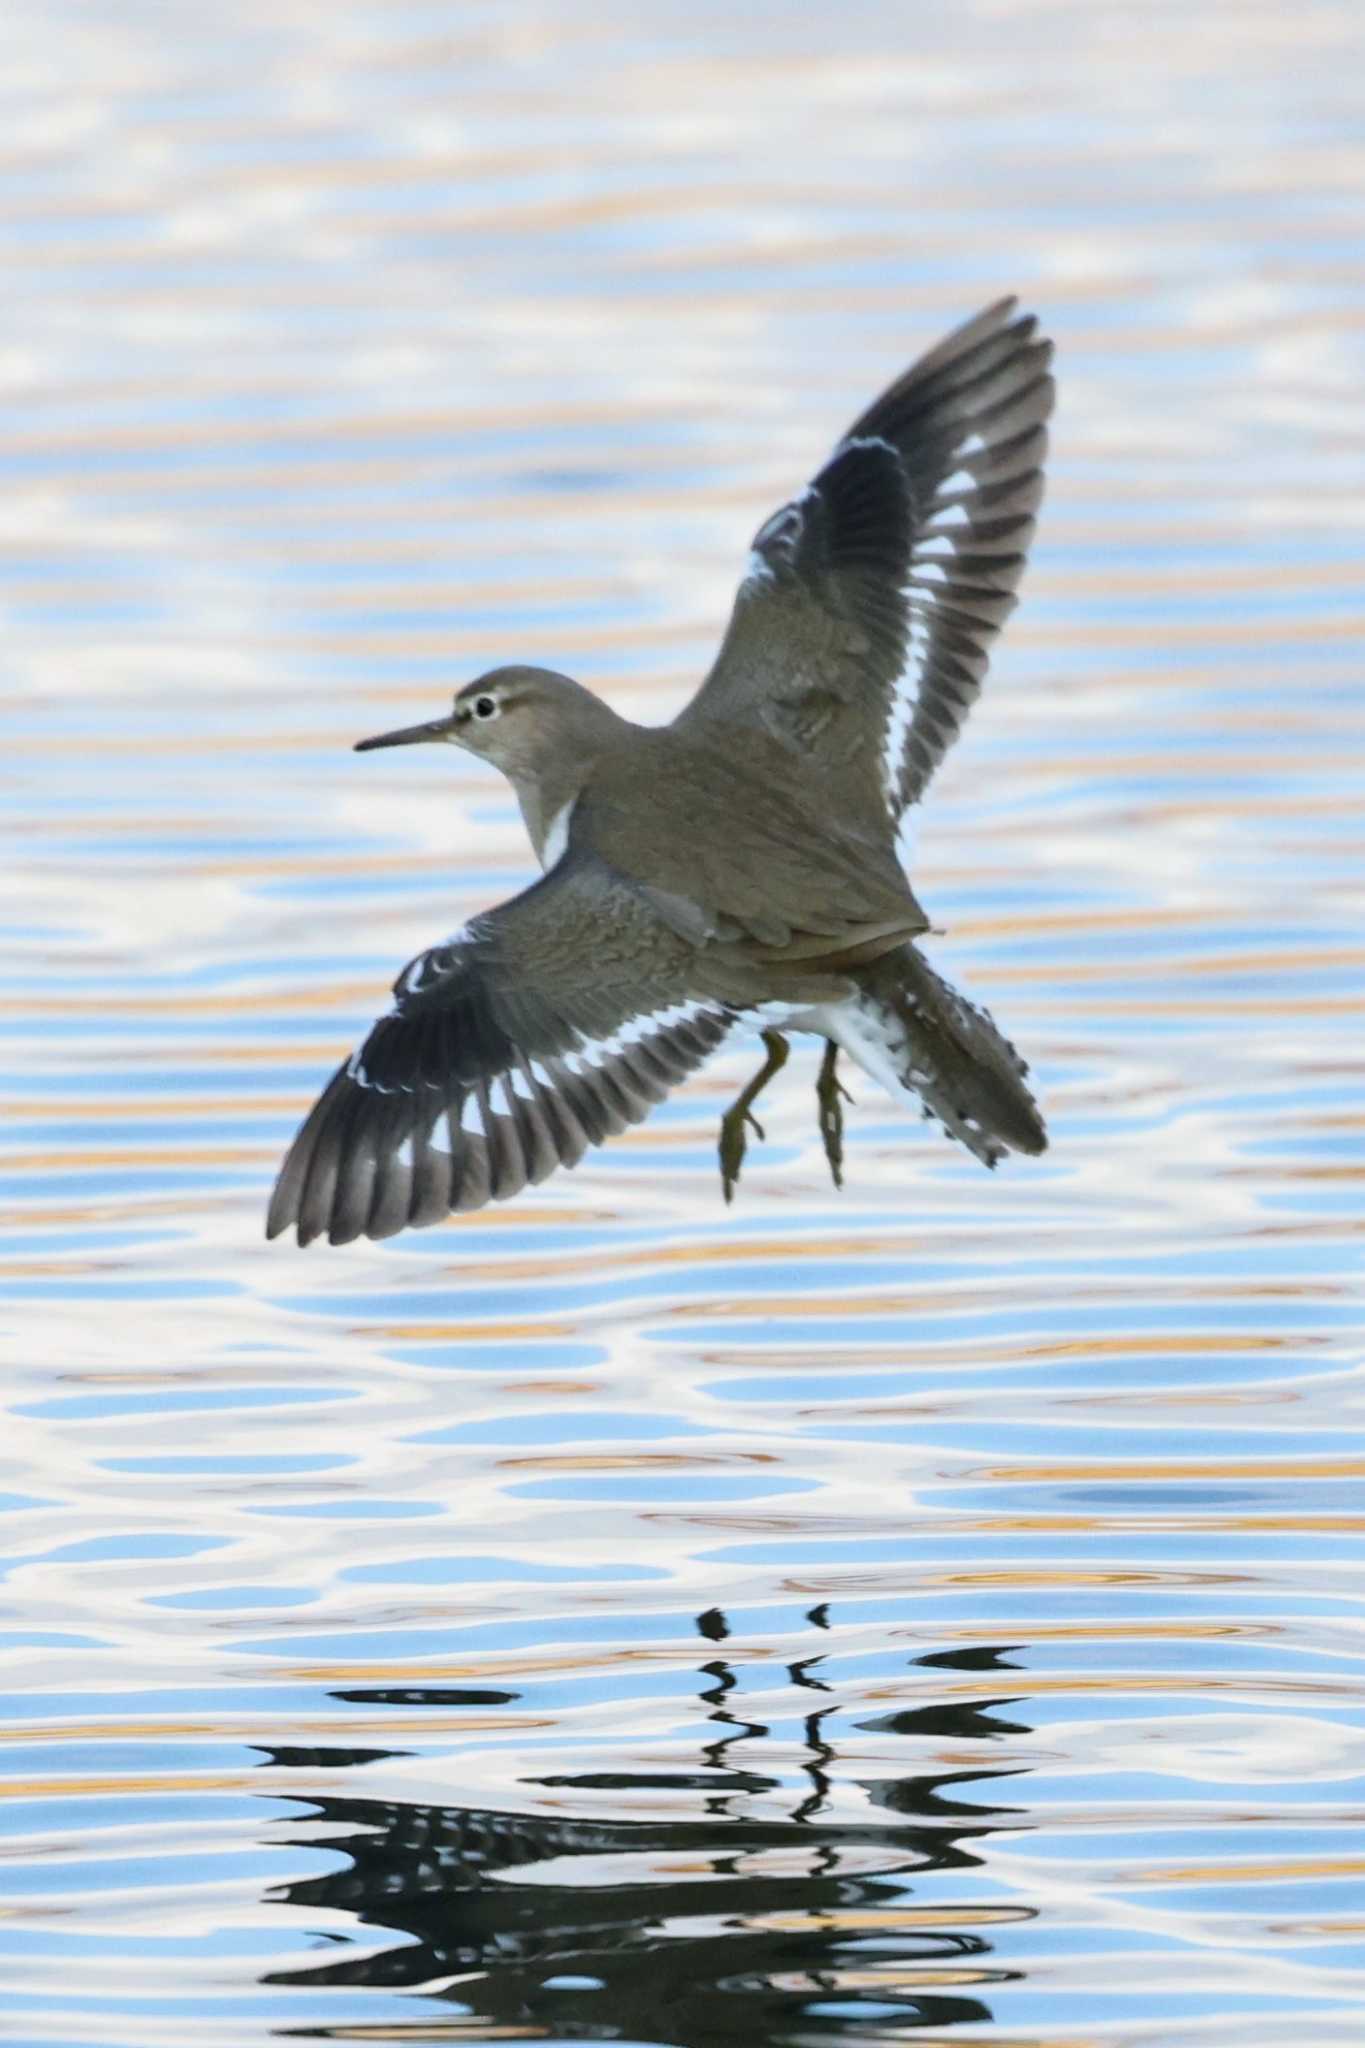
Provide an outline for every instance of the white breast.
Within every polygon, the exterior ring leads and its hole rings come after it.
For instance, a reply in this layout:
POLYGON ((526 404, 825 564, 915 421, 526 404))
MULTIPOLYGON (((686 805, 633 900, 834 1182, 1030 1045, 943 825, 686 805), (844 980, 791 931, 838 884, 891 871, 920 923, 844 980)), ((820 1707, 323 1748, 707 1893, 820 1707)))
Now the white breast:
POLYGON ((560 860, 567 848, 570 816, 577 798, 571 798, 554 815, 549 821, 545 833, 540 857, 542 868, 548 870, 560 860))

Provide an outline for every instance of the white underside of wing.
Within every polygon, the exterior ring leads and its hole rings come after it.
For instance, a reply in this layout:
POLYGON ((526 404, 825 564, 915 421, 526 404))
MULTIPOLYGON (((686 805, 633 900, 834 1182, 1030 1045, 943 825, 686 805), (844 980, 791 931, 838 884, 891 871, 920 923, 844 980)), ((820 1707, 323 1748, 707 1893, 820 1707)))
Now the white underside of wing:
MULTIPOLYGON (((610 1039, 601 1042, 604 1054, 618 1053, 675 1025, 693 1021, 714 1006, 699 1002, 688 1002, 665 1007, 655 1012, 639 1016, 622 1025, 610 1039)), ((592 1058, 592 1053, 589 1049, 585 1056, 592 1058)))
MULTIPOLYGON (((697 1001, 670 1005, 625 1021, 611 1036, 594 1039, 581 1037, 576 1047, 554 1056, 554 1064, 577 1076, 599 1070, 612 1060, 678 1026, 718 1012, 715 1004, 697 1001)), ((553 1095, 556 1085, 550 1066, 542 1059, 526 1059, 523 1065, 489 1079, 485 1090, 470 1089, 460 1103, 459 1126, 468 1135, 488 1139, 485 1109, 495 1118, 515 1119, 514 1097, 533 1103, 537 1089, 553 1095)), ((434 1150, 449 1150, 441 1140, 443 1117, 438 1115, 431 1141, 434 1150)))
POLYGON ((882 753, 882 779, 884 796, 893 818, 899 815, 902 766, 909 732, 920 697, 926 648, 923 624, 913 607, 908 615, 906 659, 892 686, 882 753))
MULTIPOLYGON (((956 471, 939 487, 916 537, 907 566, 908 587, 903 591, 908 608, 906 658, 890 692, 881 766, 884 795, 893 818, 900 818, 903 806, 901 791, 907 741, 924 691, 930 633, 940 593, 950 589, 963 536, 960 529, 970 527, 971 513, 966 503, 943 503, 948 493, 962 486, 974 492, 978 481, 967 471, 956 471)), ((961 451, 968 454, 983 445, 979 435, 971 435, 961 451)), ((962 713, 953 722, 960 725, 962 713)))

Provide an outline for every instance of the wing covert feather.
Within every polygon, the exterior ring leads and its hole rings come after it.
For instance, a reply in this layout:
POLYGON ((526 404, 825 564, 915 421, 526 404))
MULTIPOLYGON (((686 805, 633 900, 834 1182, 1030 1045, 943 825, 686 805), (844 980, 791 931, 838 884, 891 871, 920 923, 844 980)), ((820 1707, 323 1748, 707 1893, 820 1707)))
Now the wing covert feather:
POLYGON ((1049 343, 1036 337, 1036 322, 1009 298, 985 310, 914 364, 859 417, 815 480, 760 528, 716 664, 674 729, 700 732, 713 725, 754 728, 798 757, 847 816, 870 832, 884 829, 920 798, 980 692, 993 640, 1014 604, 1041 497, 1047 421, 1053 402, 1049 343))

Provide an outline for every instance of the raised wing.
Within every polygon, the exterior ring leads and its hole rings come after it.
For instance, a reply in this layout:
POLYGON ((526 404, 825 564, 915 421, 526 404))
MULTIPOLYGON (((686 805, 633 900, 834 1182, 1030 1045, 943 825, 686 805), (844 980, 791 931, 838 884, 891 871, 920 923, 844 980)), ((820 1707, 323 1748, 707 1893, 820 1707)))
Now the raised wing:
POLYGON ((722 1004, 689 998, 687 970, 696 950, 661 921, 643 898, 597 862, 569 856, 533 887, 411 962, 394 986, 394 1006, 332 1078, 290 1147, 274 1190, 266 1226, 270 1238, 294 1225, 301 1246, 324 1234, 335 1244, 435 1224, 451 1213, 507 1198, 637 1121, 720 1042, 733 1018, 722 1004))
POLYGON ((867 829, 883 826, 921 796, 980 691, 994 637, 1013 606, 1041 494, 1046 420, 1053 406, 1049 343, 1036 338, 1036 321, 1007 299, 981 313, 905 372, 855 423, 815 480, 760 528, 719 658, 677 725, 756 725, 806 758, 828 796, 867 829))

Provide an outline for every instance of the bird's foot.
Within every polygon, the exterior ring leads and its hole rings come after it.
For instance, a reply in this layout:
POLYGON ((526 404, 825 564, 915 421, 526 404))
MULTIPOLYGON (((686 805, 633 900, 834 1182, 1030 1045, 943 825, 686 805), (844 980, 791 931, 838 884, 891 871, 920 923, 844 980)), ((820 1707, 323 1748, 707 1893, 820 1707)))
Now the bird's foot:
POLYGON ((837 1077, 838 1046, 831 1040, 827 1042, 816 1084, 820 1132, 834 1184, 840 1190, 843 1185, 843 1118, 842 1101, 852 1103, 854 1099, 837 1077))
POLYGON ((736 1105, 722 1116, 718 1149, 720 1161, 724 1198, 727 1204, 731 1202, 747 1149, 747 1128, 751 1128, 761 1142, 765 1137, 764 1127, 751 1112, 736 1105))
POLYGON ((747 1147, 747 1127, 751 1127, 762 1142, 765 1136, 763 1127, 753 1115, 751 1106, 766 1085, 785 1064, 789 1053, 789 1043, 779 1032, 765 1031, 762 1036, 766 1051, 765 1064, 722 1117, 718 1146, 724 1198, 727 1204, 731 1202, 747 1147))

